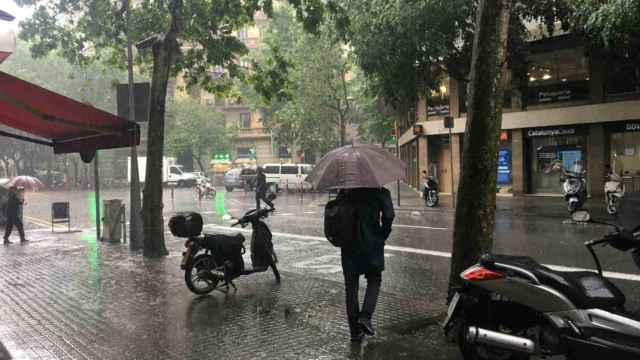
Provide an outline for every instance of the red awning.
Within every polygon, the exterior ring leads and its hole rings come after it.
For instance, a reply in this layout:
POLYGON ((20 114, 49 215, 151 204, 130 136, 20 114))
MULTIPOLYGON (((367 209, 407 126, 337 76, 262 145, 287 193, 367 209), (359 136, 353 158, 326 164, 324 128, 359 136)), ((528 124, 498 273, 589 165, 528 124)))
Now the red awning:
POLYGON ((77 152, 81 154, 85 161, 91 161, 96 150, 127 147, 139 144, 139 126, 135 123, 107 112, 74 100, 17 78, 6 73, 0 72, 0 124, 25 132, 47 141, 16 136, 25 140, 51 145, 56 154, 77 152))

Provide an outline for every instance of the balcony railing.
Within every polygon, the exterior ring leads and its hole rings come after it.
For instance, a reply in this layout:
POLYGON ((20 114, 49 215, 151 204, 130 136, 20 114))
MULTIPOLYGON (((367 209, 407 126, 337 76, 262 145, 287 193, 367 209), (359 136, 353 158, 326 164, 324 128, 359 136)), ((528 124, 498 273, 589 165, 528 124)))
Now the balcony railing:
POLYGON ((238 137, 243 138, 265 137, 269 137, 270 136, 270 132, 268 129, 264 128, 248 128, 244 129, 238 129, 238 137))

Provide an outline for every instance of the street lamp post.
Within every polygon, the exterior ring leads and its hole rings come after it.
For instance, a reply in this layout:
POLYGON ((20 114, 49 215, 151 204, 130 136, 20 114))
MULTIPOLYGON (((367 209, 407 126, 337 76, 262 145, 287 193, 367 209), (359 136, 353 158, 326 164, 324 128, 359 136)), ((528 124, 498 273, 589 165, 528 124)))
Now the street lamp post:
POLYGON ((449 136, 450 160, 451 184, 452 205, 452 209, 456 207, 455 196, 454 179, 453 156, 453 150, 452 129, 454 125, 454 120, 452 116, 446 116, 444 120, 445 128, 448 128, 449 136))
MULTIPOLYGON (((400 159, 399 144, 399 128, 398 121, 396 118, 395 125, 395 129, 396 145, 395 143, 396 149, 396 155, 398 159, 400 159)), ((401 199, 400 190, 401 192, 401 187, 400 180, 397 180, 397 204, 399 208, 401 203, 400 197, 401 199)))
MULTIPOLYGON (((141 203, 137 147, 134 143, 130 150, 130 169, 131 167, 130 184, 130 249, 133 251, 141 249, 143 241, 141 214, 141 203)), ((128 86, 129 120, 135 122, 136 120, 135 111, 134 90, 133 67, 133 56, 132 43, 130 31, 130 1, 127 1, 126 10, 126 24, 127 47, 128 69, 128 86)))

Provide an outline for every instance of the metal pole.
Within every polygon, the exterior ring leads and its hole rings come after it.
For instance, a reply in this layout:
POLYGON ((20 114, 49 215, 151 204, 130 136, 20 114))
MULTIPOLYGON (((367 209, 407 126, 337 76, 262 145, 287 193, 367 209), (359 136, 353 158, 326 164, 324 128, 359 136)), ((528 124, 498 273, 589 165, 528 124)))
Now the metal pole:
MULTIPOLYGON (((399 146, 399 128, 397 119, 396 118, 395 125, 396 145, 396 154, 398 158, 399 159, 400 159, 399 146)), ((401 202, 400 197, 401 199, 400 192, 400 180, 397 180, 397 203, 398 207, 400 206, 401 202)))
MULTIPOLYGON (((143 237, 141 223, 141 203, 137 147, 134 143, 130 150, 130 166, 131 170, 130 183, 130 228, 129 244, 131 250, 139 250, 142 246, 143 237)), ((135 122, 136 120, 135 111, 134 90, 133 67, 133 63, 132 42, 130 34, 130 1, 127 0, 126 15, 126 26, 127 46, 128 68, 129 110, 129 120, 135 122)))
POLYGON ((100 201, 100 186, 99 167, 99 163, 98 159, 99 159, 98 151, 96 149, 96 153, 94 159, 94 174, 95 198, 96 228, 96 232, 97 240, 101 241, 101 224, 100 201))
POLYGON ((449 139, 450 145, 449 143, 450 151, 450 160, 451 182, 451 186, 452 204, 452 208, 456 208, 455 197, 454 178, 453 157, 453 147, 452 130, 453 129, 449 128, 449 139))

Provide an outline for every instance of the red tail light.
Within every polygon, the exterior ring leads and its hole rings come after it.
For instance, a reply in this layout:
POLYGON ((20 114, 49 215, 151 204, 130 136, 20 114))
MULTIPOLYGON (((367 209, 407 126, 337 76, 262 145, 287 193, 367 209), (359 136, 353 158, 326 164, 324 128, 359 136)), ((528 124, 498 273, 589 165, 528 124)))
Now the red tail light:
POLYGON ((462 273, 462 278, 468 281, 478 281, 493 280, 500 279, 506 276, 502 274, 482 267, 474 267, 469 269, 462 273))
POLYGON ((190 248, 193 242, 192 240, 187 240, 184 244, 184 245, 186 248, 190 248))

